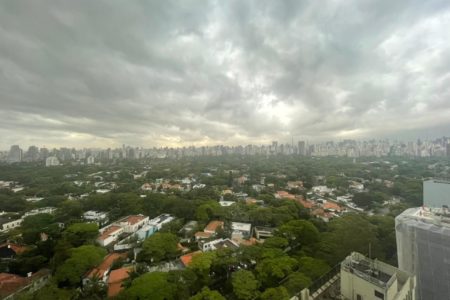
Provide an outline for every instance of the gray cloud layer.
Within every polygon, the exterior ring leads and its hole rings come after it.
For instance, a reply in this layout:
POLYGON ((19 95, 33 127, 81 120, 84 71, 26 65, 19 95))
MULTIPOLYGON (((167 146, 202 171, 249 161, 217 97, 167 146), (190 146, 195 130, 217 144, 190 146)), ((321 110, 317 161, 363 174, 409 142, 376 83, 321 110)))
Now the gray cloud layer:
POLYGON ((143 146, 164 145, 263 143, 273 139, 288 140, 292 136, 304 139, 330 139, 394 136, 401 136, 415 132, 428 134, 439 128, 439 135, 450 130, 450 2, 414 0, 406 1, 371 0, 297 1, 86 1, 35 1, 7 0, 0 3, 0 148, 13 143, 84 146, 114 146, 124 143, 143 146))

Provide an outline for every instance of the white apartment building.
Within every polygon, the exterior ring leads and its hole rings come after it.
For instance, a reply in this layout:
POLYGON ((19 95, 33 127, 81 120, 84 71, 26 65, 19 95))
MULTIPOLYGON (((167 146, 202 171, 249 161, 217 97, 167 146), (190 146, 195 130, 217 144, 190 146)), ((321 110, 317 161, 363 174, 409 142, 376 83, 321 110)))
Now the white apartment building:
POLYGON ((61 165, 60 164, 60 163, 57 157, 53 156, 51 156, 47 158, 45 163, 46 167, 57 166, 61 165))
POLYGON ((377 260, 372 260, 357 252, 353 252, 341 263, 340 278, 340 287, 341 299, 346 300, 415 300, 415 277, 409 273, 400 270, 392 266, 377 260))

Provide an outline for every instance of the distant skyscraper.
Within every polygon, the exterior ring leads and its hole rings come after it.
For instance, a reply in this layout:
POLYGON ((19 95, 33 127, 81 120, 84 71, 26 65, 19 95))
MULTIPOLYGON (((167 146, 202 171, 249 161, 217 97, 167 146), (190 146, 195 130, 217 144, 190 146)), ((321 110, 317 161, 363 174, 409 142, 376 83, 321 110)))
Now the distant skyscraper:
POLYGON ((298 154, 301 155, 306 155, 306 145, 305 141, 299 141, 298 144, 298 154))
POLYGON ((21 162, 22 160, 23 152, 21 148, 17 145, 12 145, 14 146, 11 146, 8 156, 8 162, 12 163, 21 162))
POLYGON ((43 147, 44 148, 40 148, 40 158, 44 160, 49 156, 49 150, 47 148, 43 147))
POLYGON ((399 269, 416 275, 417 283, 417 300, 436 300, 449 299, 450 290, 450 216, 447 209, 415 208, 410 208, 395 218, 395 222, 398 262, 399 269))
POLYGON ((446 145, 446 153, 447 157, 450 157, 450 143, 446 145))
POLYGON ((35 146, 30 146, 28 149, 27 154, 26 152, 26 157, 28 161, 32 161, 33 162, 38 160, 39 158, 39 149, 35 146))

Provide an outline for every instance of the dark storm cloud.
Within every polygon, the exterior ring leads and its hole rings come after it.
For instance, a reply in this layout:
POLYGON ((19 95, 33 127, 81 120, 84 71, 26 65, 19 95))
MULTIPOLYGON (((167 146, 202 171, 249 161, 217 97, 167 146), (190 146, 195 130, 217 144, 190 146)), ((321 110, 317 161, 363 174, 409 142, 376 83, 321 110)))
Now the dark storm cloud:
POLYGON ((0 2, 0 131, 3 148, 12 143, 85 146, 113 146, 123 143, 147 146, 160 145, 262 143, 275 139, 282 140, 294 136, 309 139, 330 139, 412 135, 411 132, 428 133, 434 128, 450 130, 450 31, 450 4, 446 1, 268 1, 11 1, 0 2))

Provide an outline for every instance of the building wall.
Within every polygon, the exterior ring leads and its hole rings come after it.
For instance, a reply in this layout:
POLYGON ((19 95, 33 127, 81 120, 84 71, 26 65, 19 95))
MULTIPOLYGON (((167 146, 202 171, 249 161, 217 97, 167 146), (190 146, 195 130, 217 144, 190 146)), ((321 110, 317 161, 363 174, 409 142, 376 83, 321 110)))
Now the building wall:
MULTIPOLYGON (((362 296, 363 300, 369 300, 382 299, 375 297, 375 290, 385 295, 386 295, 385 290, 353 274, 341 269, 341 293, 344 297, 344 299, 356 300, 358 295, 362 296)), ((385 300, 389 300, 386 296, 385 300)))
POLYGON ((423 192, 424 196, 423 200, 426 207, 435 207, 439 208, 445 205, 450 206, 450 182, 444 181, 432 180, 428 180, 423 182, 423 192))
POLYGON ((416 298, 420 300, 436 300, 447 299, 450 294, 450 227, 437 224, 427 223, 422 220, 418 220, 409 216, 418 209, 408 209, 396 218, 396 231, 398 262, 399 269, 416 274, 417 286, 417 291, 416 298))
POLYGON ((12 229, 16 228, 20 226, 23 220, 24 219, 17 219, 10 222, 6 223, 5 222, 2 226, 2 231, 8 231, 12 229))

